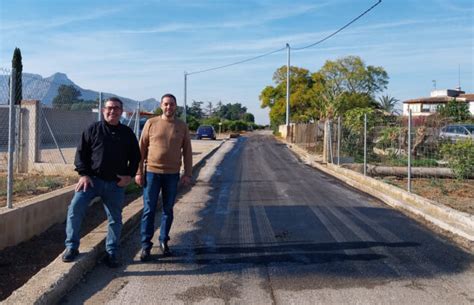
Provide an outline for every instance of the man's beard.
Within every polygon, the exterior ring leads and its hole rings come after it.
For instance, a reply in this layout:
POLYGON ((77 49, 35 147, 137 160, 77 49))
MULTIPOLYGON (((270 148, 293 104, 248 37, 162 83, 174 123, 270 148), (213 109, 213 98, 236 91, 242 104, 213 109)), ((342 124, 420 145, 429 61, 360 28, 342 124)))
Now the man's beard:
POLYGON ((174 117, 175 113, 175 111, 171 111, 167 112, 165 111, 163 112, 165 116, 169 118, 174 117))

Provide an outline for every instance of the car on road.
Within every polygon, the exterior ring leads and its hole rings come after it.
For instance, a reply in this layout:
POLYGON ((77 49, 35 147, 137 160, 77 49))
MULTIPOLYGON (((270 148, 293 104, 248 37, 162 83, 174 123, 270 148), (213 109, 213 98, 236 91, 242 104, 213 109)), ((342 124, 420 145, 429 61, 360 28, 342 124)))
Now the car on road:
POLYGON ((440 132, 439 136, 443 139, 447 139, 452 141, 455 142, 462 139, 469 139, 474 140, 474 124, 451 124, 443 127, 440 132))
POLYGON ((213 126, 207 125, 200 125, 197 130, 196 137, 197 139, 208 138, 214 140, 216 140, 216 134, 214 129, 213 126))

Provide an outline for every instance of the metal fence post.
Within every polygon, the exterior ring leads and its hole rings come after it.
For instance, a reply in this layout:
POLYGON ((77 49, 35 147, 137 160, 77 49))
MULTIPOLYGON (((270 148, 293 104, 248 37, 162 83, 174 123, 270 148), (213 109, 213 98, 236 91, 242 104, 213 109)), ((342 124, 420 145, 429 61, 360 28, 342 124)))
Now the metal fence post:
POLYGON ((337 164, 340 165, 340 151, 341 133, 341 118, 339 115, 338 120, 338 125, 337 142, 337 164))
POLYGON ((139 141, 140 133, 140 102, 137 102, 137 106, 135 119, 135 123, 134 130, 137 138, 139 141))
POLYGON ((367 115, 365 112, 364 117, 364 166, 363 171, 365 177, 367 174, 367 115))
POLYGON ((407 167, 408 165, 407 172, 407 178, 408 176, 407 183, 407 188, 408 192, 411 192, 411 141, 412 117, 412 111, 413 110, 409 109, 408 118, 408 144, 407 167))
POLYGON ((330 163, 334 164, 333 156, 333 152, 332 131, 332 127, 331 127, 333 123, 332 120, 328 120, 328 143, 329 155, 330 163))
POLYGON ((101 121, 102 119, 102 92, 99 92, 98 105, 98 121, 101 121))
POLYGON ((16 70, 14 67, 11 72, 10 81, 10 86, 9 109, 9 119, 8 150, 8 158, 7 181, 7 208, 13 208, 12 202, 13 186, 13 162, 15 139, 15 126, 16 128, 15 119, 16 118, 15 111, 15 107, 14 103, 16 94, 15 74, 16 70))
MULTIPOLYGON (((15 172, 19 173, 20 169, 20 152, 21 148, 20 141, 20 131, 21 125, 20 127, 21 119, 21 107, 22 106, 14 104, 15 112, 15 118, 14 135, 15 143, 14 148, 15 146, 13 161, 14 159, 14 168, 15 172)), ((18 94, 18 92, 15 93, 18 94)))

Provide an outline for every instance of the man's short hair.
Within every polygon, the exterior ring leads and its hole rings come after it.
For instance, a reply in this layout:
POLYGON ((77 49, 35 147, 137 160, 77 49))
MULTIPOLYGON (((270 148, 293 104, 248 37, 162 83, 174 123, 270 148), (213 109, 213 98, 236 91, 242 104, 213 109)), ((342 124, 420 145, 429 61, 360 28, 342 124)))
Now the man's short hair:
POLYGON ((115 102, 119 103, 121 108, 123 108, 123 102, 117 97, 110 97, 108 98, 107 98, 105 102, 104 103, 104 104, 108 102, 108 101, 115 102))
POLYGON ((177 103, 176 97, 172 94, 168 93, 166 94, 165 94, 161 97, 161 101, 159 102, 163 102, 163 99, 167 97, 173 99, 176 105, 177 103))

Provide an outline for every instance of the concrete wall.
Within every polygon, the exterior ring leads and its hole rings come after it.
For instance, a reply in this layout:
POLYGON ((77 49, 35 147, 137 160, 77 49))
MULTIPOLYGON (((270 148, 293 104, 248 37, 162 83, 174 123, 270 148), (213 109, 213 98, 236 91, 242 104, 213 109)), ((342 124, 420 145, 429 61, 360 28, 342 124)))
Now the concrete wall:
POLYGON ((80 137, 84 129, 97 120, 98 114, 90 111, 68 111, 42 107, 42 116, 44 113, 44 119, 40 120, 41 140, 41 147, 54 144, 54 141, 51 133, 52 132, 56 140, 61 147, 66 147, 75 146, 79 143, 80 137), (46 121, 47 121, 51 129, 51 132, 47 126, 46 121))
POLYGON ((20 147, 16 148, 19 150, 19 165, 18 167, 19 171, 25 173, 32 170, 35 164, 38 160, 39 152, 39 117, 38 113, 39 109, 39 101, 35 100, 25 101, 22 104, 20 126, 21 133, 20 134, 20 147))
POLYGON ((282 138, 285 139, 286 139, 288 131, 287 126, 288 125, 279 125, 279 132, 282 138))
POLYGON ((30 238, 48 229, 52 224, 61 222, 66 219, 67 208, 74 193, 75 185, 68 187, 45 194, 37 196, 28 202, 12 209, 4 208, 0 208, 0 250, 17 244, 30 238))
POLYGON ((294 123, 290 123, 287 127, 287 125, 279 125, 279 132, 282 138, 287 140, 288 142, 293 143, 294 139, 294 133, 295 125, 294 123))
POLYGON ((0 151, 5 150, 7 149, 8 143, 8 134, 9 114, 9 109, 10 108, 1 106, 0 109, 0 151))

